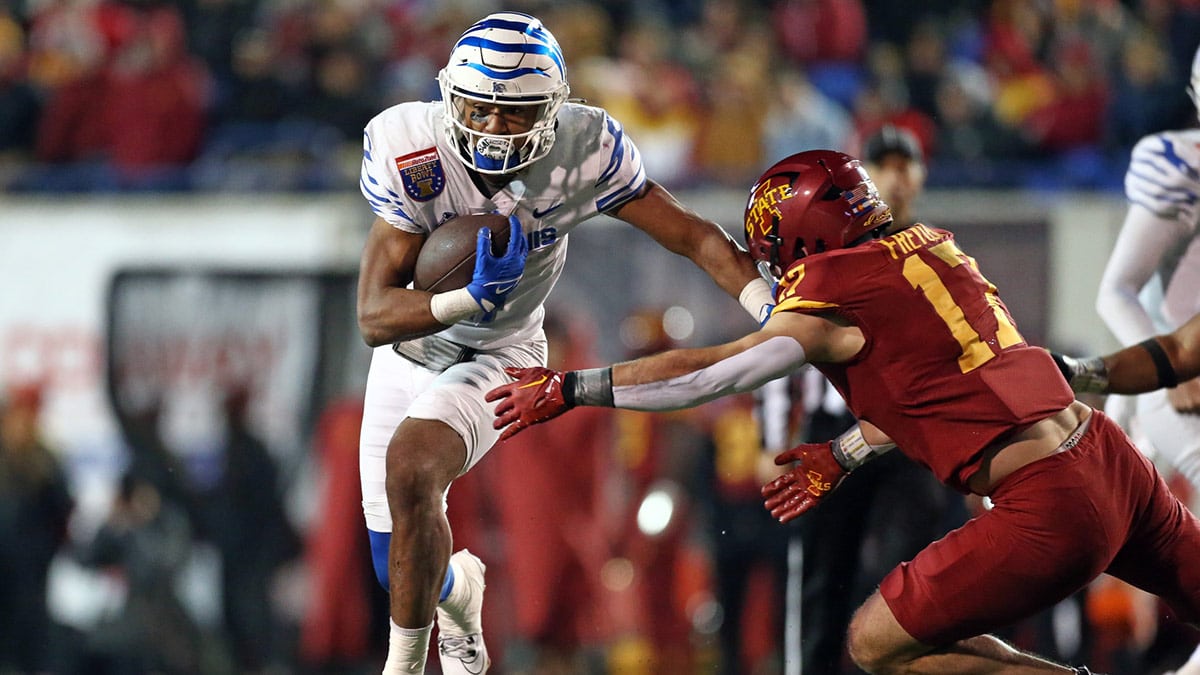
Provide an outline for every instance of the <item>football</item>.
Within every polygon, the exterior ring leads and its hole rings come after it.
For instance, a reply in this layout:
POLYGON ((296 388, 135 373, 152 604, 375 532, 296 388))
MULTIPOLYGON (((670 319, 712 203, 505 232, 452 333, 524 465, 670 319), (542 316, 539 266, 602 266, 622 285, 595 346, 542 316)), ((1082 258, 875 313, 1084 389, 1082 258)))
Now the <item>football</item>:
POLYGON ((458 216, 438 226, 426 239, 419 252, 414 271, 413 288, 437 293, 464 287, 470 282, 474 272, 477 234, 481 228, 489 228, 491 232, 493 255, 502 255, 507 248, 510 231, 508 217, 496 214, 458 216))

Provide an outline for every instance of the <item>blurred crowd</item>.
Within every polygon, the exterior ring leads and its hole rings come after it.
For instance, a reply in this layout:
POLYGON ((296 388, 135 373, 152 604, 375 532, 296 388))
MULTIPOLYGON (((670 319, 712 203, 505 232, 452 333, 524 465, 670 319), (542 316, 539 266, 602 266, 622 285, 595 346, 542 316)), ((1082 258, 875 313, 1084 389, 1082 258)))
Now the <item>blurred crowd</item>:
MULTIPOLYGON (((540 16, 564 46, 573 95, 609 108, 641 146, 649 173, 670 186, 715 182, 742 187, 766 163, 802 148, 856 148, 859 138, 888 122, 917 133, 930 160, 932 185, 1109 188, 1118 185, 1132 145, 1144 133, 1191 124, 1196 114, 1184 92, 1200 35, 1200 3, 1178 0, 935 0, 918 4, 889 0, 662 0, 634 2, 515 0, 502 6, 540 16)), ((399 101, 437 98, 435 76, 455 38, 472 20, 503 7, 493 0, 1 0, 0 5, 0 189, 44 191, 130 189, 298 190, 343 189, 355 183, 361 127, 376 112, 399 101)))

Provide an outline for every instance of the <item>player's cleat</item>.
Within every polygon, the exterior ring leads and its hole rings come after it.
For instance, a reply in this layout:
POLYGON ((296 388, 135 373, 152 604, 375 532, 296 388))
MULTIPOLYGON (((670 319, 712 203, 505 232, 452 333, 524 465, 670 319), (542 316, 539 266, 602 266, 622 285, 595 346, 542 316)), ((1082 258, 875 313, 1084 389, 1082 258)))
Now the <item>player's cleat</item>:
POLYGON ((484 581, 485 565, 467 550, 463 549, 453 554, 450 561, 455 577, 454 585, 445 601, 438 605, 437 612, 439 656, 444 675, 479 675, 487 671, 491 663, 483 639, 481 613, 485 585, 484 581))

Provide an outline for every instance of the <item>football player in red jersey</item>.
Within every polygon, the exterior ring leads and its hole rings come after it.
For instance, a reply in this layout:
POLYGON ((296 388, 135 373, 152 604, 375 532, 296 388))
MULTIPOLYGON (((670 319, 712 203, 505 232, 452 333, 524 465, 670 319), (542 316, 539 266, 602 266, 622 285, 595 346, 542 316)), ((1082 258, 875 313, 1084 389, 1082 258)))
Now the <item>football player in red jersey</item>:
POLYGON ((1172 494, 1149 461, 1108 417, 1077 401, 1046 350, 1026 344, 996 291, 946 230, 897 224, 858 160, 834 151, 808 151, 786 158, 765 172, 753 189, 745 214, 746 240, 752 255, 779 281, 776 309, 762 330, 724 345, 666 352, 604 368, 562 373, 540 368, 511 370, 516 381, 489 392, 487 400, 498 401, 496 426, 509 435, 581 404, 661 411, 695 405, 729 393, 747 391, 811 362, 836 385, 860 423, 830 443, 800 445, 775 458, 793 469, 762 488, 768 509, 783 522, 815 506, 859 465, 895 447, 958 490, 990 497, 993 507, 893 569, 854 616, 847 640, 855 664, 871 673, 1086 673, 1015 649, 987 633, 1047 608, 1106 572, 1163 598, 1185 622, 1200 622, 1200 522, 1172 494))

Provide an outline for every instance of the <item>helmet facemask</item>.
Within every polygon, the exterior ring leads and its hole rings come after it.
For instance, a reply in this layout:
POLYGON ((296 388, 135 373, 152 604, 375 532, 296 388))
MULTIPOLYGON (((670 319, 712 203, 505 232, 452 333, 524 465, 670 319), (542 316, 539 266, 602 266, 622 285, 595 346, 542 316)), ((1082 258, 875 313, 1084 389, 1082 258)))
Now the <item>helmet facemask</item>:
POLYGON ((471 169, 483 174, 507 174, 521 170, 548 154, 555 139, 556 114, 569 95, 561 51, 554 37, 534 17, 514 12, 489 15, 464 32, 452 51, 448 65, 437 75, 444 104, 445 131, 458 151, 457 155, 471 169), (500 108, 488 112, 510 118, 509 126, 529 127, 517 133, 497 134, 474 130, 468 123, 476 103, 500 108))

